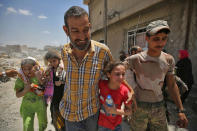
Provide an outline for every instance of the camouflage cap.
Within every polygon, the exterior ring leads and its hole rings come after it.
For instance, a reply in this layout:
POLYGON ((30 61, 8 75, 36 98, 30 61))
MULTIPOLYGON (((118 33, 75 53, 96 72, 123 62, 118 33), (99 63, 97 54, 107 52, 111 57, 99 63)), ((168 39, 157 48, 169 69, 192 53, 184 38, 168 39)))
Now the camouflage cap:
POLYGON ((170 29, 168 23, 167 25, 167 21, 161 20, 156 20, 158 21, 154 21, 149 24, 146 28, 146 32, 150 35, 154 35, 159 31, 163 29, 165 29, 169 30, 170 33, 170 29))

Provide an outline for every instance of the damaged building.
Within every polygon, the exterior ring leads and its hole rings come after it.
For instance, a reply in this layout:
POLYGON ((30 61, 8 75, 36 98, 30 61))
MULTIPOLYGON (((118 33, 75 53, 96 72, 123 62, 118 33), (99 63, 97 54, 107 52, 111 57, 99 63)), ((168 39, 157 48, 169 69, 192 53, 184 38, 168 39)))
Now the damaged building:
POLYGON ((188 49, 193 66, 193 73, 196 81, 197 81, 197 69, 195 68, 197 65, 197 28, 197 0, 126 0, 122 1, 118 0, 83 0, 84 4, 88 5, 89 9, 89 17, 92 25, 91 34, 93 39, 104 43, 108 45, 115 59, 119 59, 119 52, 122 50, 128 53, 129 48, 134 45, 138 45, 145 49, 147 48, 147 44, 145 38, 146 26, 152 21, 160 19, 167 20, 169 25, 171 28, 171 32, 169 36, 169 39, 165 48, 167 52, 173 55, 176 61, 178 60, 178 50, 183 49, 188 49))

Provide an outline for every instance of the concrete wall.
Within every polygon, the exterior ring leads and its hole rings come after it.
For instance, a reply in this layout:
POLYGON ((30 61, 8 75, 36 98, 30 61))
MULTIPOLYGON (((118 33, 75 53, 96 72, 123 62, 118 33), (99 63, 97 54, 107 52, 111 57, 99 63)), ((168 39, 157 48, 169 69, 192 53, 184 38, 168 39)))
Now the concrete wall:
MULTIPOLYGON (((108 23, 109 25, 114 23, 131 15, 131 14, 135 14, 135 13, 150 7, 165 0, 148 0, 150 1, 144 0, 125 0, 122 2, 119 1, 121 0, 107 0, 108 4, 108 23)), ((103 28, 104 16, 104 0, 91 0, 88 2, 85 3, 88 4, 89 8, 90 15, 90 19, 92 26, 92 30, 93 34, 94 32, 102 29, 103 28)))
POLYGON ((193 70, 194 80, 194 81, 197 86, 197 67, 196 69, 197 65, 197 1, 195 0, 194 1, 193 8, 191 24, 190 30, 189 45, 189 52, 192 63, 193 70))
POLYGON ((171 33, 170 33, 168 42, 166 46, 167 52, 168 52, 174 56, 175 60, 179 59, 178 58, 178 50, 183 49, 184 49, 185 36, 186 32, 187 18, 187 2, 180 0, 181 1, 173 2, 169 2, 170 7, 169 8, 170 13, 168 17, 169 18, 168 23, 171 29, 171 33))
POLYGON ((149 1, 145 0, 125 0, 122 2, 121 2, 118 0, 108 0, 108 12, 110 13, 111 10, 115 10, 119 12, 119 14, 114 18, 108 21, 108 23, 109 25, 126 18, 131 15, 136 14, 136 13, 151 7, 165 0, 147 0, 149 1))
POLYGON ((197 60, 196 62, 197 56, 197 13, 197 1, 195 0, 193 0, 192 6, 193 6, 191 19, 189 35, 189 39, 188 43, 185 43, 186 36, 187 32, 187 26, 188 6, 189 2, 187 1, 182 0, 178 1, 174 1, 170 2, 171 7, 170 8, 171 15, 170 13, 169 17, 169 24, 171 28, 171 34, 170 34, 168 43, 166 46, 167 51, 174 56, 176 63, 178 60, 178 50, 183 49, 185 48, 185 44, 188 44, 189 46, 188 50, 192 63, 194 79, 196 84, 197 84, 197 68, 195 68, 197 65, 197 60))
POLYGON ((91 0, 91 2, 89 4, 89 16, 92 27, 91 31, 97 30, 98 29, 103 28, 104 18, 104 0, 91 0))

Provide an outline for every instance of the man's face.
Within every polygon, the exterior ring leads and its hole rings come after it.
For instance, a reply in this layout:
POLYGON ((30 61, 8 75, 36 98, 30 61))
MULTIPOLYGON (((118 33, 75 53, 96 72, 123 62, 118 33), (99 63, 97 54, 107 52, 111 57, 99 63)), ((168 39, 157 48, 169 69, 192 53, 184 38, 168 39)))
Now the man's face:
POLYGON ((154 52, 161 52, 163 48, 166 44, 168 36, 167 34, 162 32, 163 33, 159 33, 153 36, 148 37, 147 35, 146 38, 146 39, 148 43, 148 50, 154 52))
POLYGON ((64 30, 69 37, 72 45, 73 45, 73 47, 78 49, 79 50, 85 50, 89 47, 90 43, 90 25, 89 20, 87 15, 79 17, 69 17, 67 21, 68 25, 68 27, 64 26, 63 27, 64 30))

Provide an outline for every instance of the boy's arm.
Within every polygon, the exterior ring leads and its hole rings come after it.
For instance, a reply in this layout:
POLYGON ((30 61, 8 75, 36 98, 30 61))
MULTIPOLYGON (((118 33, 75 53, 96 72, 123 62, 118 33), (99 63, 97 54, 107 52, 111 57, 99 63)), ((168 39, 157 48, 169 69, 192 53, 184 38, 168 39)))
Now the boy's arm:
MULTIPOLYGON (((130 87, 132 86, 128 84, 126 80, 124 80, 123 83, 129 90, 132 95, 134 95, 134 92, 132 87, 130 87)), ((129 102, 131 99, 128 99, 129 102)), ((132 97, 132 96, 131 95, 131 97, 132 97)))
POLYGON ((132 105, 134 113, 137 109, 137 104, 134 91, 130 85, 128 84, 126 80, 124 80, 123 83, 128 89, 130 92, 128 94, 128 98, 126 102, 125 101, 126 104, 130 101, 132 100, 133 102, 133 107, 132 105))
POLYGON ((127 116, 132 114, 132 105, 130 104, 126 105, 125 106, 124 115, 128 115, 127 116))
MULTIPOLYGON (((130 92, 128 95, 128 98, 126 102, 124 103, 128 103, 131 99, 132 101, 134 97, 133 98, 134 94, 134 91, 130 85, 128 84, 126 80, 124 80, 122 84, 126 86, 130 92)), ((135 99, 134 98, 134 100, 135 100, 135 99)), ((136 105, 137 107, 137 104, 136 105)))
POLYGON ((29 93, 31 88, 30 84, 25 84, 25 85, 24 89, 16 89, 16 97, 18 98, 23 97, 28 91, 29 93))
POLYGON ((171 96, 180 112, 178 112, 179 121, 180 123, 180 127, 185 127, 183 128, 187 127, 188 123, 188 121, 186 115, 183 113, 184 109, 181 101, 178 87, 175 81, 174 75, 172 74, 168 75, 167 74, 166 79, 168 88, 170 96, 171 96))

